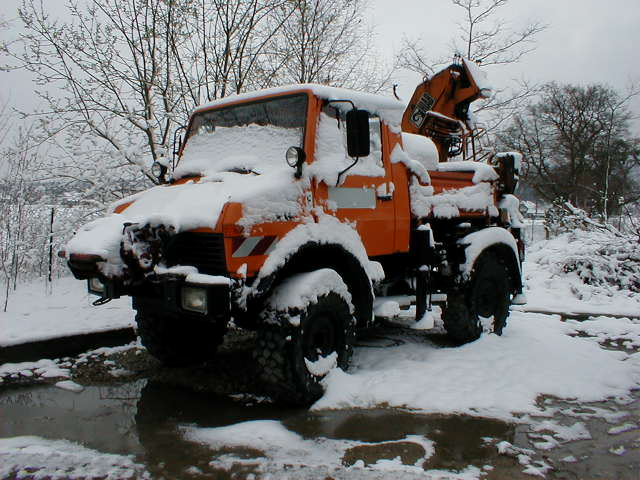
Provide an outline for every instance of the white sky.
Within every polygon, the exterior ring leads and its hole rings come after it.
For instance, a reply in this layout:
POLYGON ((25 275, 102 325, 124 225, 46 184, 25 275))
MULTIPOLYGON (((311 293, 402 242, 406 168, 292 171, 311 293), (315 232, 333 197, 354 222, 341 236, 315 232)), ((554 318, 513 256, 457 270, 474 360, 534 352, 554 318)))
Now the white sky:
MULTIPOLYGON (((640 0, 513 0, 500 11, 500 17, 516 27, 534 19, 550 26, 538 36, 537 49, 513 67, 486 67, 491 81, 497 87, 503 86, 512 78, 523 78, 536 82, 556 81, 563 83, 605 83, 621 91, 632 81, 640 82, 640 55, 637 50, 640 45, 640 0)), ((400 49, 402 36, 423 38, 425 49, 435 52, 435 56, 451 55, 450 42, 456 31, 456 22, 461 19, 462 10, 451 5, 450 0, 371 0, 371 19, 376 26, 378 49, 390 64, 395 53, 400 49)), ((24 108, 31 103, 33 86, 24 74, 0 72, 1 79, 0 96, 9 99, 10 103, 24 108)), ((400 75, 400 95, 408 99, 420 77, 412 75, 400 75)), ((7 19, 16 18, 15 11, 21 0, 0 0, 0 17, 7 19)), ((66 3, 61 0, 46 0, 44 4, 58 7, 66 3)), ((633 103, 633 112, 640 115, 640 98, 633 103)), ((15 28, 8 33, 16 34, 15 28)))

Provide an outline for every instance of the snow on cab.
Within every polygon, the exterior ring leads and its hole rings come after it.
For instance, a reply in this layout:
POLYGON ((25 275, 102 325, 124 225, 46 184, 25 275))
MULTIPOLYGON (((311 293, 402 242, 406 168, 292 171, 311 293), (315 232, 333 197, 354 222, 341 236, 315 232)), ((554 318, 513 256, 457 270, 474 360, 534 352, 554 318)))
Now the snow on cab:
POLYGON ((125 295, 132 296, 141 341, 153 355, 168 365, 186 365, 211 358, 232 320, 235 326, 259 332, 255 354, 263 380, 275 397, 300 403, 312 402, 322 394, 320 381, 332 367, 348 367, 356 330, 370 325, 375 320, 374 301, 394 294, 416 299, 416 322, 428 316, 432 293, 447 294, 442 320, 451 339, 461 344, 478 338, 483 330, 500 334, 505 325, 511 300, 522 292, 520 268, 523 252, 517 199, 513 196, 519 163, 519 154, 483 155, 478 142, 479 132, 469 114, 469 104, 488 90, 476 67, 463 59, 419 85, 408 107, 395 99, 317 85, 296 85, 225 98, 197 108, 191 117, 170 181, 116 203, 108 215, 86 225, 70 240, 64 251, 75 277, 88 280, 89 291, 100 296, 97 304, 125 295))

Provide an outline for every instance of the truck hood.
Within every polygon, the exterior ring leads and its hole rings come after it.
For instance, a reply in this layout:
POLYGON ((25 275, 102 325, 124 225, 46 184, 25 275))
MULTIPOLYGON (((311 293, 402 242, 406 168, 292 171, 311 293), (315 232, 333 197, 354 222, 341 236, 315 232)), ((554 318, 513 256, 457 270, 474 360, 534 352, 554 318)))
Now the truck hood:
POLYGON ((213 173, 206 176, 183 180, 179 184, 158 186, 126 198, 111 206, 110 210, 122 209, 121 213, 113 213, 84 225, 67 244, 65 250, 67 256, 74 254, 98 255, 109 263, 120 264, 120 245, 124 223, 138 223, 142 225, 163 225, 178 232, 202 228, 215 229, 225 205, 231 201, 243 204, 243 218, 237 223, 247 231, 257 223, 272 221, 299 214, 300 210, 299 200, 304 189, 304 181, 294 181, 291 168, 285 167, 261 175, 227 172, 213 173))

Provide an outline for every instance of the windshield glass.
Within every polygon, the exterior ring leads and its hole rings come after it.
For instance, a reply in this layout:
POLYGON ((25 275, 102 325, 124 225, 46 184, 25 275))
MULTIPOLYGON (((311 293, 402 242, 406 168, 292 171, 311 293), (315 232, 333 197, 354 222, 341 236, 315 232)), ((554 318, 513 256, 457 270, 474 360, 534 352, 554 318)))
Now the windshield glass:
POLYGON ((276 168, 288 168, 285 161, 285 151, 292 146, 303 147, 307 105, 307 95, 301 94, 234 106, 195 114, 188 133, 187 140, 181 159, 174 173, 176 178, 192 175, 206 175, 211 173, 224 172, 250 173, 261 174, 276 168))

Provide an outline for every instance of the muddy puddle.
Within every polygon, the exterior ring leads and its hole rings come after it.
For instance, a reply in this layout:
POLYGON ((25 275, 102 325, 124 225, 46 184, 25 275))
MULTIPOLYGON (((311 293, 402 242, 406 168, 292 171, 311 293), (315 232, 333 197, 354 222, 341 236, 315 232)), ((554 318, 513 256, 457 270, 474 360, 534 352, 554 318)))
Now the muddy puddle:
MULTIPOLYGON (((209 468, 212 478, 230 478, 230 472, 216 471, 215 456, 210 449, 184 439, 179 427, 186 425, 204 428, 221 427, 253 420, 277 420, 288 430, 306 439, 332 439, 362 443, 345 449, 341 464, 347 467, 360 461, 368 466, 382 459, 398 459, 411 466, 426 454, 422 446, 406 439, 412 435, 425 437, 434 442, 435 453, 423 464, 426 469, 462 470, 469 465, 481 466, 494 463, 498 456, 496 448, 486 437, 513 442, 524 433, 521 427, 494 420, 461 416, 429 416, 389 409, 324 411, 320 412, 279 407, 252 395, 233 398, 198 392, 143 379, 114 386, 89 386, 76 393, 49 386, 23 387, 0 395, 0 437, 35 435, 51 439, 65 438, 104 453, 133 454, 153 473, 172 478, 184 477, 190 467, 209 468)), ((246 449, 243 455, 261 457, 260 453, 246 449)))
MULTIPOLYGON (((232 425, 253 420, 275 420, 302 438, 324 442, 338 440, 347 445, 341 453, 340 463, 343 470, 357 464, 368 466, 386 459, 409 465, 421 464, 425 470, 463 471, 471 466, 483 469, 483 478, 533 478, 524 474, 515 454, 500 455, 495 445, 502 441, 531 450, 531 442, 539 439, 528 424, 512 424, 490 419, 456 415, 426 415, 392 409, 320 411, 286 408, 251 395, 224 396, 188 390, 182 387, 145 379, 113 385, 89 386, 76 393, 49 386, 20 387, 0 394, 0 438, 31 435, 54 439, 64 438, 104 453, 131 454, 156 478, 262 478, 260 463, 266 454, 249 448, 216 449, 187 440, 182 433, 183 427, 207 429, 232 425), (427 456, 423 445, 412 440, 414 435, 431 441, 434 451, 427 456), (241 461, 232 464, 217 461, 230 454, 241 461)), ((613 436, 608 433, 610 420, 633 417, 637 420, 640 413, 637 400, 621 407, 618 413, 608 404, 582 406, 546 399, 549 408, 557 409, 556 419, 563 417, 571 421, 579 416, 587 426, 592 439, 568 443, 549 452, 539 451, 534 455, 555 468, 547 473, 547 478, 636 478, 640 464, 638 452, 638 431, 613 436), (627 441, 625 456, 610 453, 627 441)), ((316 477, 311 470, 308 478, 325 478, 326 471, 316 477)))

